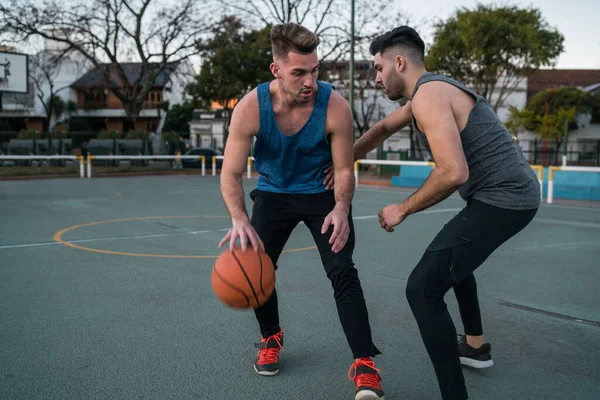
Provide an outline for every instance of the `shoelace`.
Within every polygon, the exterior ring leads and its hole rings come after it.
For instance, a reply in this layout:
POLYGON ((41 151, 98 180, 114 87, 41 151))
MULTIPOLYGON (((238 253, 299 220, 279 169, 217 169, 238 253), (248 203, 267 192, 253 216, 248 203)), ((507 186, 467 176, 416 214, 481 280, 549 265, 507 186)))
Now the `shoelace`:
POLYGON ((381 378, 378 374, 374 373, 362 373, 358 375, 357 374, 358 367, 363 366, 367 367, 376 372, 381 373, 380 369, 375 368, 375 365, 373 361, 367 358, 368 359, 357 359, 351 366, 348 372, 348 376, 349 380, 354 380, 356 387, 364 386, 376 388, 381 390, 380 382, 381 378))
POLYGON ((258 356, 258 364, 269 364, 278 362, 278 358, 281 347, 282 347, 281 338, 279 334, 274 335, 270 336, 262 341, 258 356), (269 341, 275 341, 278 347, 274 348, 268 348, 269 341))

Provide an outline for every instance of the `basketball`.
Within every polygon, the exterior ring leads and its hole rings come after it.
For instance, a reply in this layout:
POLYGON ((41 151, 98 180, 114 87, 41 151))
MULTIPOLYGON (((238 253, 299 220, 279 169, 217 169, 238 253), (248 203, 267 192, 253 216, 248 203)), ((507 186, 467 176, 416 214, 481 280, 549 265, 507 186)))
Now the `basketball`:
POLYGON ((212 287, 217 297, 225 304, 231 307, 243 309, 250 308, 257 308, 263 305, 270 297, 275 287, 275 272, 273 264, 269 256, 261 250, 257 253, 250 247, 245 252, 237 246, 232 252, 228 249, 219 255, 214 264, 212 271, 212 287))

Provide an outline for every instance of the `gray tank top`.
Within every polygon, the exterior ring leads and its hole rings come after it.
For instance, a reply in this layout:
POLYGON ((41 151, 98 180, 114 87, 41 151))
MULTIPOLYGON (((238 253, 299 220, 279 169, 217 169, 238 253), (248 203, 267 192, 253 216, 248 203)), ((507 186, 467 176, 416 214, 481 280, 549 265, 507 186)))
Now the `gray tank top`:
MULTIPOLYGON (((525 158, 519 146, 508 132, 503 123, 486 100, 467 87, 452 79, 442 75, 426 72, 418 79, 413 94, 413 98, 421 84, 432 81, 442 81, 453 85, 473 96, 476 103, 469 116, 467 124, 460 134, 463 148, 469 168, 469 180, 457 190, 464 200, 475 199, 488 204, 506 209, 521 210, 537 208, 540 204, 540 189, 537 177, 525 158)), ((418 130, 414 115, 411 123, 420 141, 433 159, 430 147, 425 135, 418 130)))

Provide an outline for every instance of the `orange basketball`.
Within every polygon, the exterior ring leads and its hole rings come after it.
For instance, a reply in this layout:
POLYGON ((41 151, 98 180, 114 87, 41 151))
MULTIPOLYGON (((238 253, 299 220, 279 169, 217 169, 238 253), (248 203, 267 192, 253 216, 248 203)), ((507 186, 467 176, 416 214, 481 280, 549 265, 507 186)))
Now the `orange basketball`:
POLYGON ((257 253, 250 247, 244 252, 240 247, 236 247, 233 252, 228 249, 222 253, 216 260, 212 270, 212 287, 217 297, 228 306, 236 308, 257 308, 265 303, 270 297, 273 292, 275 284, 275 272, 273 264, 269 256, 261 250, 257 253))

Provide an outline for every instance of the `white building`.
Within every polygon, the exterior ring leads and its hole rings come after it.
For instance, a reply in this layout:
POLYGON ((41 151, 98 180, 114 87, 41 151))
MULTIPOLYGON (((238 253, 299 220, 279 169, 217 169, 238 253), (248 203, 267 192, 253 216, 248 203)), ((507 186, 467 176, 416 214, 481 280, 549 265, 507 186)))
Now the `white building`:
MULTIPOLYGON (((29 56, 29 94, 3 94, 3 109, 0 113, 0 118, 9 118, 20 122, 14 124, 22 129, 42 131, 47 130, 52 131, 55 126, 70 117, 80 117, 90 121, 98 121, 93 130, 99 126, 103 129, 126 131, 122 121, 127 116, 120 101, 99 81, 105 78, 88 59, 76 52, 70 52, 65 56, 58 58, 68 46, 64 43, 46 39, 40 52, 29 56), (49 121, 44 105, 49 99, 52 92, 64 102, 65 106, 70 103, 77 109, 69 113, 66 108, 60 116, 52 115, 49 121), (88 96, 88 89, 98 92, 93 100, 88 96)), ((194 80, 195 72, 190 62, 180 62, 174 70, 168 68, 157 79, 157 84, 151 90, 140 114, 141 123, 130 129, 160 132, 165 121, 166 113, 158 111, 157 106, 165 101, 171 107, 184 101, 185 86, 194 80)), ((134 75, 139 68, 135 63, 122 63, 127 74, 134 75)))
POLYGON ((217 149, 222 149, 224 146, 224 127, 225 121, 223 109, 219 109, 214 111, 194 110, 193 117, 189 123, 190 129, 190 145, 193 147, 199 147, 217 149))

